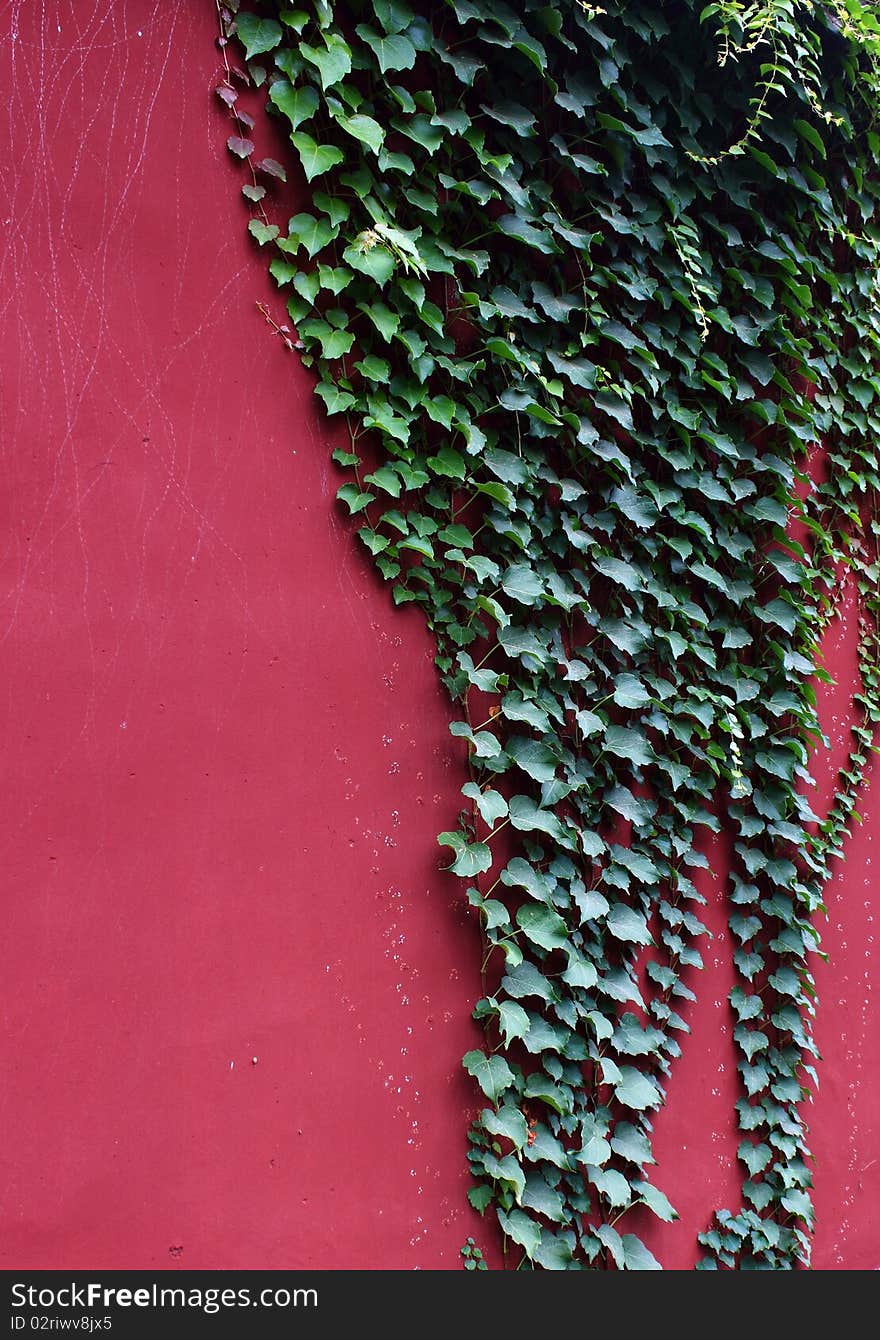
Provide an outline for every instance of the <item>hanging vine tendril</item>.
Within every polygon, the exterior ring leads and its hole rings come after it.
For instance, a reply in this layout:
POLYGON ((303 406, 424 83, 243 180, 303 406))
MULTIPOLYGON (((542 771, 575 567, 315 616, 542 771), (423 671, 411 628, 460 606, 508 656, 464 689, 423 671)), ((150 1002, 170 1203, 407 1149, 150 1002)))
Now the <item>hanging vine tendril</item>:
MULTIPOLYGON (((219 5, 227 75, 217 92, 238 120, 228 148, 252 163, 249 118, 235 107, 245 82, 264 87, 312 199, 283 229, 267 212, 267 188, 288 169, 271 159, 254 164, 244 194, 257 210, 249 226, 289 304, 288 345, 301 347, 329 415, 346 417, 351 448, 333 453, 349 477, 338 491, 396 602, 420 605, 437 641, 437 665, 461 716, 450 728, 466 744, 469 770, 461 827, 440 836, 483 930, 486 1047, 463 1058, 486 1102, 471 1130, 472 1205, 496 1218, 516 1265, 541 1268, 658 1267, 626 1219, 637 1204, 668 1221, 675 1210, 649 1179, 651 1120, 685 1033, 704 931, 695 872, 707 866, 703 839, 726 823, 736 839, 728 894, 737 983, 730 997, 741 1080, 743 1206, 719 1212, 702 1238, 705 1268, 786 1268, 809 1262, 811 1172, 802 1104, 815 1077, 813 955, 824 884, 850 825, 880 712, 878 656, 878 345, 877 24, 871 7, 852 0, 712 4, 470 0, 265 3, 249 11, 219 5), (853 748, 828 816, 815 816, 807 799, 809 757, 821 738, 814 693, 819 641, 849 573, 861 605, 853 748), (245 51, 246 69, 228 64, 233 36, 245 51), (806 469, 820 443, 824 468, 806 469)), ((469 1269, 483 1262, 471 1239, 463 1250, 469 1269)))

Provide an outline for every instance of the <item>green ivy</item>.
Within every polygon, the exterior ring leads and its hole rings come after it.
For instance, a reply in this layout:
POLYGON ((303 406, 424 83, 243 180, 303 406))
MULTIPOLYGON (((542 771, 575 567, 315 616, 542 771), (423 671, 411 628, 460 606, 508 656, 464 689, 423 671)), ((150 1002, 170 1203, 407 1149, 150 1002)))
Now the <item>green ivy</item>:
MULTIPOLYGON (((741 1080, 743 1206, 719 1212, 703 1236, 703 1268, 787 1268, 810 1261, 811 1163, 802 1106, 815 1079, 813 956, 829 862, 841 852, 880 715, 878 603, 879 369, 878 26, 871 5, 774 0, 713 4, 562 0, 353 0, 241 10, 230 0, 220 10, 227 77, 217 91, 237 122, 228 149, 251 165, 252 233, 287 301, 292 328, 275 327, 316 371, 323 405, 347 424, 350 446, 333 454, 348 476, 338 493, 397 603, 417 603, 436 637, 438 668, 461 717, 450 728, 466 745, 469 773, 459 827, 440 836, 483 930, 485 1047, 463 1058, 486 1102, 470 1132, 471 1204, 497 1219, 513 1263, 526 1268, 659 1268, 626 1219, 636 1205, 670 1221, 676 1211, 650 1179, 652 1120, 683 1036, 704 934, 698 881, 706 835, 726 827, 734 839, 728 903, 737 982, 730 998, 741 1080), (848 580, 860 594, 859 670, 852 752, 828 817, 814 815, 807 797, 809 756, 822 740, 815 702, 819 639, 848 580), (283 227, 265 212, 267 193, 288 169, 271 159, 257 163, 238 92, 249 83, 264 88, 312 201, 283 227), (236 34, 247 68, 229 59, 236 34)), ((463 1250, 467 1268, 483 1268, 473 1240, 463 1250)))

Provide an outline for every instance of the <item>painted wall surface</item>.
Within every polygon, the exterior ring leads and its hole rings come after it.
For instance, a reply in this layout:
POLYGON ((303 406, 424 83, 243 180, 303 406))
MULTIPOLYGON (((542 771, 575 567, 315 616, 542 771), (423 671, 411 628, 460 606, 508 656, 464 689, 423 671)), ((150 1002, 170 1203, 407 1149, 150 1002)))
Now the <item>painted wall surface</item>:
MULTIPOLYGON (((394 611, 332 501, 338 482, 328 458, 334 440, 312 402, 309 378, 261 320, 257 300, 283 312, 248 237, 217 99, 213 5, 207 0, 0 0, 0 175, 2 190, 0 437, 3 451, 0 638, 5 793, 0 822, 4 925, 2 1095, 0 1099, 0 1264, 6 1267, 458 1267, 458 1247, 470 1232, 489 1250, 489 1233, 466 1206, 465 1129, 476 1100, 459 1058, 478 1038, 469 1011, 480 993, 478 941, 434 838, 454 823, 463 777, 425 631, 414 611, 394 611)), ((829 897, 828 966, 820 965, 822 1088, 812 1115, 819 1221, 815 1260, 819 1267, 880 1267, 880 1036, 872 1006, 880 978, 872 906, 872 830, 880 821, 876 784, 829 897)), ((693 1265, 696 1235, 717 1205, 737 1205, 735 1071, 725 997, 731 978, 719 879, 705 885, 714 930, 688 1040, 657 1127, 658 1182, 681 1209, 681 1221, 650 1235, 665 1266, 693 1265)), ((854 617, 850 609, 830 651, 841 685, 827 700, 827 723, 840 757, 854 662, 854 617)))

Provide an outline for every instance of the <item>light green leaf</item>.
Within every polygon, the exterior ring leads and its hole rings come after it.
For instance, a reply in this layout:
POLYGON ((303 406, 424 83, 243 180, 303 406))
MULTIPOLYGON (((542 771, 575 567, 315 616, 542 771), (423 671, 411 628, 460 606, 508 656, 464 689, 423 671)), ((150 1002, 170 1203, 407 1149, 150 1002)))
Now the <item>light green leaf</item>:
POLYGON ((487 1057, 484 1053, 478 1050, 468 1051, 464 1057, 462 1063, 467 1072, 476 1079, 484 1094, 496 1105, 501 1094, 514 1083, 514 1075, 506 1061, 498 1056, 487 1057))
POLYGON ((511 825, 521 831, 542 831, 570 849, 574 844, 573 840, 567 837, 562 825, 556 815, 549 811, 541 809, 530 797, 514 796, 509 802, 509 813, 511 825))
POLYGON ((655 1106, 659 1106, 662 1100, 662 1095, 655 1082, 632 1067, 624 1066, 620 1068, 622 1079, 615 1089, 615 1095, 618 1101, 636 1110, 642 1110, 655 1106))
POLYGON ((565 1223, 565 1205, 563 1197, 560 1192, 550 1187, 540 1173, 533 1173, 527 1176, 525 1189, 521 1198, 522 1205, 555 1222, 565 1223))
POLYGON ((377 121, 368 115, 358 114, 349 117, 337 112, 334 119, 352 136, 368 146, 374 153, 378 153, 384 141, 385 133, 377 121))
POLYGON ((388 249, 362 236, 361 240, 347 247, 343 254, 343 259, 353 269, 368 275, 381 286, 389 280, 395 268, 395 258, 388 249))
POLYGON ((529 1031, 530 1023, 528 1014, 518 1003, 510 1001, 502 1001, 496 1006, 499 1017, 499 1029, 504 1035, 505 1046, 509 1047, 512 1040, 518 1038, 523 1038, 529 1031))
POLYGON ((344 155, 336 146, 317 143, 311 136, 302 131, 293 131, 290 137, 299 154, 304 173, 309 182, 343 161, 344 155))
POLYGON ((606 731, 605 746, 608 752, 614 756, 628 759, 635 767, 645 767, 654 760, 654 753, 643 733, 632 728, 613 725, 609 725, 606 731))
POLYGON ((546 782, 553 779, 558 765, 555 756, 547 747, 539 742, 521 737, 514 737, 508 744, 507 753, 527 775, 540 782, 546 782))
POLYGON ((318 68, 322 86, 325 91, 338 83, 352 70, 352 58, 350 49, 343 39, 333 32, 324 33, 325 47, 314 47, 301 42, 298 49, 304 58, 318 68))
POLYGON ((355 398, 348 392, 331 383, 323 382, 316 387, 316 392, 324 401, 328 414, 338 413, 347 411, 355 402, 355 398))
POLYGON ((462 794, 474 801, 483 820, 489 828, 493 828, 496 823, 507 816, 508 808, 506 799, 497 791, 490 789, 484 791, 475 783, 467 783, 462 789, 462 794))
POLYGON ((628 1123, 618 1123, 614 1129, 611 1141, 611 1147, 615 1153, 640 1167, 654 1163, 650 1143, 646 1135, 636 1127, 628 1123))
POLYGON ((621 1240, 624 1259, 624 1268, 628 1270, 658 1270, 663 1268, 659 1262, 636 1236, 631 1234, 624 1234, 621 1240))
POLYGON ((544 594, 544 584, 529 565, 524 564, 510 566, 501 577, 501 585, 504 591, 516 601, 525 605, 534 605, 539 598, 544 594))
POLYGON ((337 230, 323 217, 317 218, 309 213, 300 213, 289 220, 288 227, 289 239, 281 239, 278 246, 289 254, 294 254, 301 247, 305 248, 309 257, 313 257, 336 236, 337 230))
POLYGON ((619 675, 615 681, 615 686, 613 696, 615 702, 622 707, 633 709, 641 707, 649 702, 649 695, 641 681, 635 675, 624 673, 619 675))
POLYGON ((236 26, 237 34, 243 45, 248 60, 259 54, 273 50, 282 39, 282 29, 278 23, 273 20, 260 18, 253 14, 245 11, 239 11, 236 15, 236 26))
POLYGON ((535 1254, 535 1259, 542 1268, 549 1270, 567 1270, 573 1258, 572 1247, 565 1237, 555 1234, 544 1228, 541 1235, 541 1243, 535 1254))
POLYGON ((296 130, 302 122, 311 118, 319 105, 318 93, 309 85, 303 85, 294 89, 287 80, 278 80, 269 88, 269 98, 290 121, 292 130, 296 130))
POLYGON ((625 904, 618 903, 613 905, 606 919, 606 927, 616 939, 646 945, 653 943, 653 941, 644 916, 625 904))
POLYGON ((509 1214, 499 1208, 498 1213, 498 1219, 504 1233, 524 1249, 528 1258, 533 1260, 541 1240, 541 1229, 530 1217, 521 1210, 515 1208, 509 1214))
POLYGON ((519 1109, 508 1104, 504 1104, 496 1111, 485 1109, 481 1112, 480 1121, 484 1129, 491 1135, 499 1136, 509 1139, 519 1149, 526 1145, 528 1137, 528 1129, 525 1116, 519 1109))
POLYGON ((598 974, 593 964, 588 960, 581 957, 569 947, 569 960, 568 967, 562 975, 562 980, 572 987, 581 989, 590 990, 595 986, 598 980, 598 974))
POLYGON ((373 51, 382 74, 395 70, 407 70, 412 68, 415 62, 416 54, 415 48, 408 38, 400 34, 382 35, 367 25, 357 25, 356 33, 373 51))
POLYGON ((672 1222, 678 1218, 678 1214, 664 1193, 646 1181, 635 1181, 633 1185, 633 1189, 639 1198, 644 1201, 654 1214, 664 1222, 672 1222))
POLYGON ((565 947, 568 937, 567 927, 561 917, 547 906, 526 903, 517 910, 516 917, 517 923, 529 940, 547 950, 551 950, 565 947))
POLYGON ((620 1172, 612 1169, 601 1169, 588 1164, 587 1169, 588 1178, 596 1187, 599 1192, 611 1205, 615 1207, 628 1205, 632 1198, 632 1191, 629 1182, 620 1172))
POLYGON ((478 843, 469 844, 460 832, 443 832, 438 837, 438 844, 449 846, 455 851, 455 860, 450 868, 452 873, 464 877, 471 877, 489 870, 492 864, 491 850, 486 844, 478 843))
POLYGON ((620 1269, 625 1269, 625 1256, 621 1237, 610 1224, 601 1224, 593 1229, 601 1242, 610 1252, 616 1266, 620 1269))
POLYGON ((265 225, 258 220, 253 219, 249 221, 248 230, 261 246, 275 239, 279 233, 279 228, 275 225, 265 225))

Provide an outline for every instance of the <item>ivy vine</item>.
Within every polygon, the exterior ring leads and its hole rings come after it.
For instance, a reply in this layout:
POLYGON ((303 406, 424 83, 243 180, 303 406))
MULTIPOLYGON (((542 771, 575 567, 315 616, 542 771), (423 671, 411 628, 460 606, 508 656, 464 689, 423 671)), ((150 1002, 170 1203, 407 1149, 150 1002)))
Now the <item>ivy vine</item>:
MULTIPOLYGON (((450 730, 466 743, 469 773, 459 827, 440 835, 484 935, 483 1047, 463 1059, 486 1101, 470 1132, 471 1204, 496 1217, 513 1264, 525 1268, 658 1268, 625 1217, 638 1204, 669 1221, 676 1211, 650 1180, 652 1122, 682 1040, 700 957, 703 839, 727 824, 735 839, 728 899, 737 983, 730 997, 739 1062, 743 1205, 718 1212, 702 1238, 702 1268, 788 1268, 810 1262, 810 1158, 802 1104, 815 1080, 811 962, 829 862, 841 852, 880 715, 878 592, 880 384, 878 53, 876 7, 851 0, 733 0, 711 5, 641 0, 362 0, 262 3, 253 11, 218 5, 226 76, 217 91, 235 121, 228 149, 250 165, 251 231, 287 299, 291 325, 275 328, 315 371, 326 412, 347 422, 350 446, 333 454, 348 476, 338 493, 397 602, 420 605, 436 639, 438 668, 460 715, 450 730), (816 708, 818 641, 848 583, 859 596, 859 673, 852 751, 828 816, 814 815, 807 796, 809 756, 822 739, 816 708), (310 191, 310 206, 283 226, 265 208, 288 166, 255 155, 239 93, 262 86, 310 191)), ((479 1269, 483 1256, 469 1238, 465 1264, 479 1269)))

